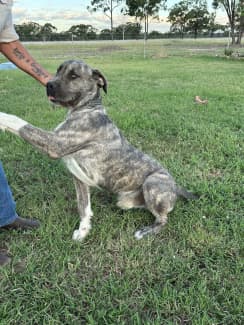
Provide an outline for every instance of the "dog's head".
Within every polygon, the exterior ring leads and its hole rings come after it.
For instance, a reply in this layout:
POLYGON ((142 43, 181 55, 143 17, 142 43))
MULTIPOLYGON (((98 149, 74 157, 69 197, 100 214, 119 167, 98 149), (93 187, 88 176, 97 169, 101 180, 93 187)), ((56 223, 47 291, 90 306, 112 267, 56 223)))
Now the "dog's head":
POLYGON ((101 87, 107 93, 107 84, 106 80, 102 74, 98 70, 90 68, 90 67, 82 61, 69 60, 60 65, 54 78, 48 82, 46 87, 47 91, 47 95, 50 100, 54 103, 60 104, 65 107, 72 108, 84 105, 93 99, 99 96, 101 87))

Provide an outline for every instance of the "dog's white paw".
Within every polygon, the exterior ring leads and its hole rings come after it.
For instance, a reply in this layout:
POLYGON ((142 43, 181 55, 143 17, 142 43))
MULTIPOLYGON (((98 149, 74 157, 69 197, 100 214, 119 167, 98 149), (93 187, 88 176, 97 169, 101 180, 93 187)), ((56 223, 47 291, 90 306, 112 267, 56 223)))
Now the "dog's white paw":
POLYGON ((76 230, 74 230, 73 234, 72 239, 76 241, 82 241, 84 238, 85 237, 83 233, 79 231, 81 230, 78 229, 76 230))
POLYGON ((0 129, 3 130, 9 130, 13 132, 14 130, 15 132, 19 131, 19 129, 28 124, 27 122, 23 120, 18 117, 13 115, 0 112, 0 129))
POLYGON ((140 230, 139 230, 135 232, 134 237, 138 240, 142 239, 144 235, 142 231, 140 230))
POLYGON ((85 238, 89 231, 90 230, 85 230, 81 231, 78 229, 74 231, 73 234, 72 239, 76 241, 81 241, 85 238))

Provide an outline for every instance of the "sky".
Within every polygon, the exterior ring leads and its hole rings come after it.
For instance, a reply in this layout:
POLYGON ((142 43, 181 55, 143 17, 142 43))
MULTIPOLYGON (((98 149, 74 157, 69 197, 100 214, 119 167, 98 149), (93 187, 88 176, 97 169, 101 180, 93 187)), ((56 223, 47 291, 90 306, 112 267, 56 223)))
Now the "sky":
MULTIPOLYGON (((33 21, 42 25, 48 22, 55 26, 59 32, 68 30, 73 25, 84 24, 91 25, 99 30, 110 28, 110 23, 108 18, 101 12, 90 14, 86 7, 91 3, 91 0, 40 0, 36 1, 30 0, 14 0, 13 13, 14 24, 21 24, 29 21, 33 21)), ((170 26, 167 20, 167 11, 160 11, 160 21, 154 20, 149 23, 149 31, 156 30, 162 32, 168 31, 170 26)), ((114 26, 123 24, 129 21, 134 22, 133 18, 121 15, 118 11, 114 16, 114 26)), ((226 23, 225 13, 222 11, 218 11, 217 18, 218 22, 222 23, 226 23)), ((168 0, 167 3, 169 7, 180 0, 168 0)), ((208 0, 210 10, 211 6, 212 0, 208 0)))

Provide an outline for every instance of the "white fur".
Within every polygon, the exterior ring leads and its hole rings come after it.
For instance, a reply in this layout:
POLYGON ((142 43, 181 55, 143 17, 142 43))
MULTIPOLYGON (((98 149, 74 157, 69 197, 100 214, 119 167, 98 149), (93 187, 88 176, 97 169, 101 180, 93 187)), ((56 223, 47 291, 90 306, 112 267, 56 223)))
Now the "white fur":
POLYGON ((81 241, 86 237, 89 232, 91 228, 91 225, 89 220, 88 222, 87 218, 80 223, 79 229, 75 230, 74 230, 73 234, 72 239, 76 241, 81 241))
POLYGON ((135 232, 134 237, 138 240, 142 239, 143 237, 142 231, 140 230, 139 230, 135 232))
MULTIPOLYGON (((87 206, 85 209, 84 216, 81 216, 81 221, 79 227, 79 229, 74 230, 73 234, 72 239, 76 241, 81 241, 86 237, 89 232, 91 228, 91 221, 90 221, 93 214, 91 209, 90 200, 89 201, 87 206)), ((66 166, 73 175, 77 178, 83 183, 89 186, 96 186, 96 182, 88 177, 85 173, 80 167, 74 158, 69 156, 67 156, 62 158, 66 166)))
POLYGON ((18 131, 23 127, 29 123, 16 116, 0 112, 0 129, 3 130, 8 130, 12 132, 13 133, 18 134, 18 131))
POLYGON ((81 241, 86 237, 89 232, 91 228, 91 218, 93 215, 90 205, 90 200, 85 210, 85 215, 82 219, 79 226, 79 229, 75 230, 73 233, 72 239, 76 241, 81 241))
POLYGON ((55 129, 55 131, 56 131, 63 126, 66 122, 67 121, 64 121, 60 123, 55 129))
POLYGON ((83 183, 89 186, 97 186, 96 182, 87 176, 83 170, 82 170, 78 164, 75 159, 69 156, 67 156, 62 158, 66 166, 72 174, 76 177, 83 183))

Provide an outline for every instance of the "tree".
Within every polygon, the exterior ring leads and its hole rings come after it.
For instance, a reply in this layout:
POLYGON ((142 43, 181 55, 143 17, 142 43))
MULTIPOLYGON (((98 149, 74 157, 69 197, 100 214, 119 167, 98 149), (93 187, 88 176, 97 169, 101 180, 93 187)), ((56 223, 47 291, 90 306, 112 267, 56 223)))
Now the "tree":
POLYGON ((241 44, 242 37, 244 32, 244 0, 241 0, 239 1, 238 12, 237 22, 238 26, 238 35, 236 43, 239 44, 241 44))
POLYGON ((129 35, 129 38, 138 39, 140 36, 142 27, 140 23, 136 22, 136 23, 127 22, 129 23, 126 23, 125 30, 126 34, 129 35))
POLYGON ((115 28, 115 34, 117 39, 138 39, 140 35, 141 31, 141 25, 138 23, 134 23, 128 22, 125 24, 120 25, 115 28))
POLYGON ((207 6, 207 0, 183 0, 178 3, 174 5, 171 9, 167 20, 171 22, 171 26, 170 30, 176 32, 180 32, 182 39, 185 32, 187 31, 193 33, 195 38, 197 37, 199 33, 203 31, 204 29, 208 30, 208 25, 211 17, 208 11, 207 6))
POLYGON ((236 22, 236 18, 238 14, 238 8, 239 0, 213 0, 213 1, 212 5, 214 9, 217 9, 223 7, 226 12, 229 22, 231 32, 232 44, 236 43, 235 42, 235 34, 236 22))
POLYGON ((51 24, 49 23, 47 23, 42 26, 41 25, 40 33, 43 40, 43 41, 47 41, 46 40, 51 38, 51 35, 57 31, 57 28, 51 24))
POLYGON ((91 2, 91 6, 88 6, 87 9, 91 12, 103 11, 103 12, 110 20, 111 39, 113 40, 113 33, 114 29, 113 24, 113 15, 114 11, 122 2, 122 0, 92 0, 91 2))
POLYGON ((163 38, 163 33, 156 31, 152 31, 148 34, 148 38, 151 39, 158 39, 163 38))
POLYGON ((222 25, 215 22, 216 17, 216 13, 214 12, 215 13, 211 13, 209 18, 208 30, 210 37, 213 37, 215 32, 218 31, 225 31, 226 27, 225 25, 222 25))
POLYGON ((167 0, 126 0, 127 9, 126 9, 125 13, 129 15, 140 19, 140 20, 144 20, 144 26, 145 24, 144 33, 144 38, 147 39, 149 22, 149 17, 157 17, 157 15, 160 9, 161 8, 165 6, 167 0))
MULTIPOLYGON (((126 32, 126 24, 122 24, 118 26, 114 29, 114 35, 117 40, 119 39, 123 39, 124 41, 125 37, 125 34, 127 37, 126 32)), ((128 37, 127 38, 128 40, 128 37)))
POLYGON ((16 31, 22 40, 34 40, 39 37, 41 29, 41 25, 37 24, 39 23, 32 22, 28 22, 20 25, 15 25, 15 27, 16 31))
POLYGON ((99 39, 106 40, 112 39, 111 38, 111 31, 108 29, 104 29, 102 30, 101 30, 99 35, 99 39))
MULTIPOLYGON (((80 24, 79 25, 75 25, 71 26, 71 27, 68 31, 68 33, 71 33, 76 37, 82 40, 93 39, 94 39, 94 33, 96 35, 95 29, 95 28, 90 25, 80 24)), ((95 39, 96 37, 95 35, 95 39)))
POLYGON ((184 37, 185 30, 186 28, 187 18, 187 14, 189 10, 189 7, 190 3, 188 0, 184 0, 177 3, 171 8, 169 13, 168 20, 171 24, 170 31, 173 32, 178 32, 180 33, 182 38, 184 37))
POLYGON ((192 1, 191 6, 192 6, 190 10, 187 14, 187 18, 186 29, 194 33, 194 38, 197 38, 198 34, 203 30, 208 28, 210 17, 207 7, 207 3, 206 0, 201 0, 197 1, 192 1))

